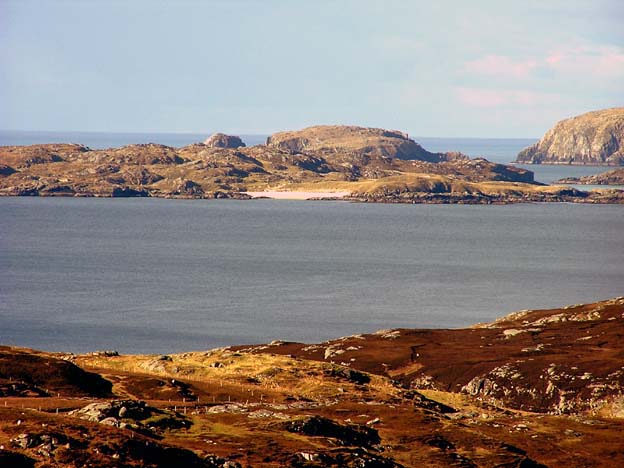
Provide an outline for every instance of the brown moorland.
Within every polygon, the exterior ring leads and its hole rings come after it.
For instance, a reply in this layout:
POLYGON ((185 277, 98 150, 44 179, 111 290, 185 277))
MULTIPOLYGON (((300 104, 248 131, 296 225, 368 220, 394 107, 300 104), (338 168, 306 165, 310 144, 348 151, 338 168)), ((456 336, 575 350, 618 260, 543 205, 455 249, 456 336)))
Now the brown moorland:
POLYGON ((282 342, 167 355, 120 355, 112 350, 81 355, 2 347, 0 352, 0 466, 190 467, 320 467, 324 466, 369 467, 501 467, 610 467, 624 464, 624 360, 623 349, 624 297, 597 303, 514 313, 488 324, 453 330, 392 329, 312 344, 282 342))

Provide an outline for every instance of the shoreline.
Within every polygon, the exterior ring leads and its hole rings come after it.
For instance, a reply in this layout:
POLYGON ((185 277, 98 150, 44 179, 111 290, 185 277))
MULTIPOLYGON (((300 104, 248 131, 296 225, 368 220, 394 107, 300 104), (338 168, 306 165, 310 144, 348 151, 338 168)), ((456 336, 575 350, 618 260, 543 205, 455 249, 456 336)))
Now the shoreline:
POLYGON ((461 466, 594 466, 621 465, 623 460, 624 403, 622 399, 621 333, 624 296, 606 300, 547 309, 517 311, 490 322, 459 329, 387 329, 309 344, 276 340, 266 344, 234 346, 168 354, 121 354, 113 350, 74 354, 0 345, 0 465, 15 466, 83 466, 178 466, 179 462, 198 468, 369 466, 404 468, 415 466, 455 466, 458 459, 466 462, 461 466))
POLYGON ((305 200, 324 199, 328 198, 335 199, 343 199, 352 194, 348 191, 247 191, 240 194, 251 196, 252 199, 261 199, 265 198, 283 200, 305 200))

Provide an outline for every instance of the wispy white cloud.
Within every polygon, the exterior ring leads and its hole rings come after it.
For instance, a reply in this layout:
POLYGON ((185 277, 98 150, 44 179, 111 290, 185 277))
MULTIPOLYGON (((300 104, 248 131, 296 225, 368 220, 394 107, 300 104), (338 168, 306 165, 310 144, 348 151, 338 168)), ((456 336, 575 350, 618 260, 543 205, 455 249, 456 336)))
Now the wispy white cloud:
POLYGON ((532 107, 543 104, 549 104, 560 100, 559 94, 538 92, 522 89, 496 89, 472 87, 455 87, 455 93, 457 98, 461 104, 473 107, 494 108, 506 106, 527 107, 532 107))
POLYGON ((600 78, 615 78, 624 77, 624 48, 611 45, 603 45, 588 44, 580 45, 555 47, 543 56, 527 58, 516 58, 506 55, 486 55, 477 59, 464 62, 463 69, 465 73, 480 76, 485 75, 504 78, 526 79, 535 77, 539 71, 546 71, 557 74, 583 73, 600 78))
POLYGON ((602 78, 624 78, 624 48, 615 46, 597 45, 590 46, 589 45, 574 47, 564 47, 554 50, 547 55, 544 60, 544 65, 559 73, 587 73, 602 78))
POLYGON ((464 69, 470 73, 508 77, 519 78, 527 78, 538 65, 538 61, 532 59, 526 60, 515 60, 509 56, 499 55, 488 55, 475 60, 469 61, 464 64, 464 69))

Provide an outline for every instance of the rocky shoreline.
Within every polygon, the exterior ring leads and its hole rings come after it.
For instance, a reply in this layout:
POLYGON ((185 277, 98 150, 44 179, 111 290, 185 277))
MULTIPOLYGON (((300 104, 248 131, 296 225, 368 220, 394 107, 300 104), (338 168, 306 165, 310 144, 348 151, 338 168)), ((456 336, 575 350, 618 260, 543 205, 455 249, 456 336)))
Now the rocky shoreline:
POLYGON ((478 466, 557 467, 580 466, 610 467, 624 464, 624 372, 620 355, 624 320, 624 297, 548 310, 523 310, 489 323, 462 329, 391 329, 311 344, 276 341, 263 345, 239 346, 167 355, 121 355, 113 350, 77 355, 0 346, 0 465, 26 467, 163 467, 180 466, 211 468, 273 467, 419 467, 478 466))
POLYGON ((536 183, 532 172, 517 167, 493 163, 482 158, 471 159, 459 153, 430 153, 401 132, 349 126, 319 126, 294 132, 280 132, 269 137, 266 144, 248 147, 237 137, 217 133, 204 142, 177 148, 154 144, 129 145, 124 147, 94 150, 79 144, 58 144, 0 147, 0 196, 137 197, 196 199, 247 199, 273 195, 279 198, 289 198, 288 193, 311 193, 320 195, 305 198, 391 203, 430 203, 499 204, 533 202, 622 203, 621 192, 586 192, 536 183))
POLYGON ((599 174, 581 177, 578 178, 572 177, 561 179, 555 182, 558 184, 569 184, 592 185, 624 185, 624 168, 622 169, 617 169, 599 174))

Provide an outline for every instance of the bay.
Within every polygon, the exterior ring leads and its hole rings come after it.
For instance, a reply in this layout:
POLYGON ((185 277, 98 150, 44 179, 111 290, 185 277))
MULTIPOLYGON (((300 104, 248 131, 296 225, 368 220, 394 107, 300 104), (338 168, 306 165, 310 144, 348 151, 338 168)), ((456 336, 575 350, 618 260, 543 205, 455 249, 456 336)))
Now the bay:
POLYGON ((280 339, 311 342, 394 327, 459 327, 493 319, 511 311, 594 301, 624 294, 624 207, 562 204, 527 204, 504 206, 387 205, 334 202, 44 198, 0 198, 0 205, 0 343, 77 352, 112 348, 124 352, 164 353, 280 339))

